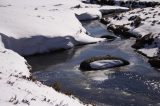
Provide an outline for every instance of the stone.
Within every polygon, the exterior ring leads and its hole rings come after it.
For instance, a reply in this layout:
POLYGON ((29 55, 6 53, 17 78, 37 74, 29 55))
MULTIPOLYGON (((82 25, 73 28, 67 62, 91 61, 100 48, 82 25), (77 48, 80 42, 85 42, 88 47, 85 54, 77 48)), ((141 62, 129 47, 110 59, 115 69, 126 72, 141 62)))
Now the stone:
MULTIPOLYGON (((83 71, 87 71, 98 70, 111 68, 118 67, 122 66, 129 65, 129 62, 125 60, 118 57, 114 57, 109 55, 105 56, 98 56, 92 57, 81 62, 80 67, 81 70, 83 71), (113 65, 115 66, 109 67, 111 66, 105 67, 103 67, 99 69, 91 66, 91 63, 98 61, 102 61, 101 60, 113 60, 114 63, 114 61, 117 62, 118 60, 118 64, 113 65)), ((106 61, 106 64, 108 64, 107 61, 106 61)), ((111 61, 108 61, 109 62, 111 61)))

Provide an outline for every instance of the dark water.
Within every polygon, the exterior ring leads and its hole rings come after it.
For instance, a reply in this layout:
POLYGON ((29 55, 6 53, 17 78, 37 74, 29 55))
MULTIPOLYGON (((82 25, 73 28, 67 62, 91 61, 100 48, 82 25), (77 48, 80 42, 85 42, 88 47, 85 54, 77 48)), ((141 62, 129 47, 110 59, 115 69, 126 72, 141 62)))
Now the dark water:
MULTIPOLYGON (((116 106, 160 106, 160 73, 154 69, 147 63, 147 59, 141 55, 135 52, 131 47, 134 41, 134 38, 128 39, 122 39, 118 38, 113 41, 108 41, 99 43, 76 47, 72 49, 63 51, 56 52, 51 54, 32 56, 27 58, 28 62, 32 65, 33 69, 33 75, 37 80, 42 81, 47 85, 51 85, 55 82, 61 83, 62 91, 68 91, 83 101, 90 103, 93 103, 100 106, 107 105, 116 106), (100 56, 102 55, 110 55, 122 58, 128 60, 131 64, 127 66, 116 68, 104 70, 95 71, 87 72, 80 72, 79 67, 80 62, 92 56, 100 56)), ((112 33, 107 32, 105 27, 97 21, 87 22, 83 24, 87 30, 91 33, 92 36, 96 36, 98 37, 102 35, 107 35, 112 33)))

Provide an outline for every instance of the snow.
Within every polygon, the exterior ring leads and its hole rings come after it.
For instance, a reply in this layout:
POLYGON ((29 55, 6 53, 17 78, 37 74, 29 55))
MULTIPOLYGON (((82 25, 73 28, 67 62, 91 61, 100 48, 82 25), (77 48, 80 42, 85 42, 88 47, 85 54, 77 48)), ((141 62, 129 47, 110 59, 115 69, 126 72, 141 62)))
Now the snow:
POLYGON ((96 69, 101 69, 110 68, 118 65, 122 65, 124 63, 120 60, 99 60, 97 61, 91 62, 90 64, 91 68, 96 69))
POLYGON ((22 9, 18 10, 2 8, 0 11, 3 11, 0 13, 7 14, 1 16, 0 21, 1 26, 0 27, 1 34, 3 45, 4 43, 5 48, 11 49, 22 55, 31 55, 31 54, 47 52, 50 50, 54 50, 64 48, 64 49, 73 47, 75 45, 80 44, 91 43, 101 41, 103 41, 103 39, 97 38, 93 38, 85 34, 86 32, 79 21, 75 18, 74 14, 69 12, 68 13, 64 12, 58 12, 50 13, 52 12, 41 11, 37 13, 31 12, 33 11, 23 10, 22 9), (88 38, 88 40, 84 39, 88 38), (61 17, 66 17, 64 18, 61 17))
POLYGON ((147 55, 147 57, 154 57, 158 55, 158 48, 141 48, 143 49, 139 49, 138 51, 143 53, 147 55))
POLYGON ((11 106, 15 105, 20 106, 24 106, 28 105, 33 106, 49 106, 62 105, 77 106, 81 106, 84 105, 80 103, 79 100, 76 99, 57 92, 52 88, 44 85, 37 81, 32 82, 30 79, 28 79, 30 75, 29 71, 28 66, 25 59, 16 53, 11 50, 4 49, 0 49, 0 58, 1 62, 0 67, 0 86, 1 84, 0 91, 1 91, 0 94, 1 94, 0 99, 0 106, 11 106))
POLYGON ((30 76, 29 69, 28 69, 26 64, 24 63, 27 63, 25 59, 24 58, 20 56, 16 53, 11 50, 3 49, 1 47, 0 52, 0 61, 1 59, 0 70, 1 74, 5 74, 5 77, 9 77, 11 75, 18 75, 20 77, 24 76, 28 77, 30 76))
POLYGON ((110 11, 110 8, 112 11, 117 10, 128 10, 127 8, 119 7, 118 6, 102 7, 95 5, 84 4, 77 0, 73 0, 69 2, 66 0, 53 1, 47 0, 11 0, 1 0, 0 3, 0 31, 1 39, 2 39, 0 44, 3 44, 5 48, 13 50, 18 53, 22 55, 30 55, 38 53, 42 53, 52 51, 59 49, 66 49, 74 47, 76 45, 91 43, 99 42, 100 41, 104 41, 104 39, 91 37, 86 34, 86 32, 79 20, 89 20, 90 19, 101 18, 102 16, 101 10, 106 11, 110 11), (76 16, 80 19, 78 20, 76 16))
POLYGON ((148 56, 149 57, 159 56, 159 52, 160 44, 160 13, 159 8, 160 10, 160 6, 155 6, 157 7, 151 7, 139 9, 135 9, 118 15, 118 18, 110 18, 108 19, 111 23, 109 24, 114 26, 116 25, 120 25, 125 27, 129 29, 129 32, 135 35, 136 36, 141 38, 145 36, 149 36, 151 33, 152 39, 153 37, 153 42, 150 44, 144 43, 144 47, 137 51, 139 51, 148 56), (135 17, 133 16, 137 16, 141 18, 141 22, 139 26, 137 27, 132 26, 131 23, 135 22, 133 21, 135 20, 128 20, 132 17, 135 17), (121 18, 122 19, 118 19, 119 18, 121 18))
POLYGON ((102 6, 100 9, 100 11, 104 14, 111 13, 112 12, 116 12, 114 11, 119 12, 120 12, 124 11, 129 10, 129 9, 125 7, 115 6, 117 7, 111 6, 102 6))
POLYGON ((100 19, 102 17, 102 13, 96 8, 93 8, 89 9, 85 8, 83 9, 77 10, 77 9, 74 11, 76 15, 77 18, 82 21, 85 20, 98 19, 100 19))

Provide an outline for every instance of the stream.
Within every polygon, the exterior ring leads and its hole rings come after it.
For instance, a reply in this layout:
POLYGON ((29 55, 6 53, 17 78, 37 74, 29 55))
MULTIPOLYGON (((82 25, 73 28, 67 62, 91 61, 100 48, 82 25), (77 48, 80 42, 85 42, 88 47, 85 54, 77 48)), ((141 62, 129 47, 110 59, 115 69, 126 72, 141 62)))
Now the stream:
MULTIPOLYGON (((56 81, 60 84, 63 92, 71 92, 74 96, 79 98, 81 100, 86 103, 91 103, 97 106, 140 106, 145 106, 149 105, 150 106, 154 105, 160 106, 160 73, 156 69, 152 68, 148 62, 147 63, 147 58, 141 55, 134 51, 134 49, 130 47, 135 42, 135 38, 125 39, 118 37, 115 40, 86 45, 82 46, 78 46, 69 50, 59 51, 52 53, 27 57, 26 58, 29 64, 34 68, 32 73, 33 77, 47 85, 53 85, 56 81), (82 61, 90 57, 95 56, 103 56, 108 55, 119 57, 124 59, 130 62, 130 65, 102 70, 83 72, 79 70, 79 66, 82 61)), ((91 21, 87 22, 82 22, 87 31, 91 33, 91 36, 98 37, 105 35, 113 35, 112 33, 108 32, 106 27, 98 21, 91 21)))

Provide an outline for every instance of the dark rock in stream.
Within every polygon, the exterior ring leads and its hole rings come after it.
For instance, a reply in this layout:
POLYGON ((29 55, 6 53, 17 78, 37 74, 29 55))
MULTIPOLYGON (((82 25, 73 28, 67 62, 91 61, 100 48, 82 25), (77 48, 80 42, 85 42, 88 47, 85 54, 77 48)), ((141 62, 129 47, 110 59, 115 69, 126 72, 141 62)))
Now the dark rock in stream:
POLYGON ((110 68, 118 67, 122 66, 129 65, 129 62, 123 59, 118 57, 114 57, 109 55, 105 56, 92 57, 81 62, 80 67, 81 70, 84 71, 98 70, 110 68), (91 63, 98 61, 102 61, 100 60, 105 60, 103 61, 107 60, 120 61, 120 62, 116 64, 114 62, 113 64, 108 61, 109 62, 103 63, 106 64, 110 64, 113 66, 108 66, 110 65, 103 67, 99 68, 95 68, 91 66, 91 63))
POLYGON ((107 29, 111 31, 114 31, 112 32, 116 35, 120 35, 125 38, 135 37, 138 35, 134 35, 134 34, 128 31, 130 30, 123 25, 112 25, 112 24, 108 26, 107 29))
POLYGON ((151 65, 151 66, 156 68, 160 68, 160 58, 156 57, 158 58, 152 58, 148 60, 150 61, 148 61, 151 65))
POLYGON ((151 45, 153 43, 154 39, 152 34, 151 33, 144 36, 145 37, 137 38, 137 39, 134 45, 132 45, 133 48, 138 49, 143 48, 146 44, 151 45))

